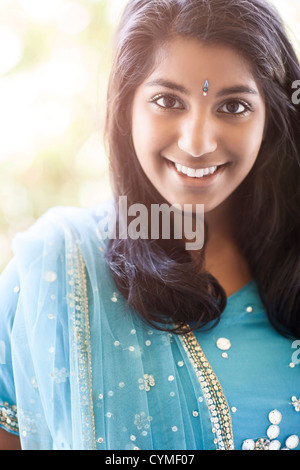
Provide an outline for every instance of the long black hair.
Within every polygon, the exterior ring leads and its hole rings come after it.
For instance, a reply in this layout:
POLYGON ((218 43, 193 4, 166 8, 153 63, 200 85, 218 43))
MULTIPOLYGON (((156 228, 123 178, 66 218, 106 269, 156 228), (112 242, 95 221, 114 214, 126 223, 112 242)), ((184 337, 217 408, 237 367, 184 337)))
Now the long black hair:
MULTIPOLYGON (((106 133, 115 201, 121 196, 128 196, 128 205, 142 203, 148 207, 152 204, 165 202, 143 173, 132 145, 130 116, 133 96, 136 89, 152 71, 155 52, 165 42, 178 35, 197 38, 202 42, 227 45, 236 49, 252 64, 255 75, 263 89, 267 112, 267 130, 256 163, 247 177, 235 192, 235 234, 237 242, 249 265, 253 277, 256 281, 271 324, 282 334, 300 337, 300 108, 292 102, 292 83, 300 77, 299 61, 285 30, 282 20, 274 8, 264 0, 129 0, 117 32, 114 59, 109 84, 106 129, 106 133)), ((169 243, 163 240, 133 240, 129 239, 109 240, 106 259, 116 284, 132 308, 148 323, 158 328, 180 334, 184 332, 188 323, 195 329, 218 321, 227 301, 224 289, 212 275, 204 269, 205 245, 196 266, 181 242, 173 240, 169 243)))

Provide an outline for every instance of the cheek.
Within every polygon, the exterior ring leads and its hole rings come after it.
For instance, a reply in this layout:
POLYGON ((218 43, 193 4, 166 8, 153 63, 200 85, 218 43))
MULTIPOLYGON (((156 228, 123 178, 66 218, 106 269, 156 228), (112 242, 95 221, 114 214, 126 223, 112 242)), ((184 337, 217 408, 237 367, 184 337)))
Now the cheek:
POLYGON ((134 148, 138 159, 143 167, 145 166, 149 167, 152 166, 159 167, 163 161, 161 157, 163 150, 168 144, 169 138, 167 130, 163 125, 160 119, 149 115, 149 113, 140 108, 138 111, 138 109, 134 110, 132 120, 132 136, 134 148))
POLYGON ((235 156, 234 161, 241 164, 246 167, 252 167, 256 160, 262 143, 263 137, 263 126, 258 123, 257 125, 248 126, 243 129, 239 129, 239 132, 235 136, 227 140, 228 144, 228 148, 230 152, 235 156))

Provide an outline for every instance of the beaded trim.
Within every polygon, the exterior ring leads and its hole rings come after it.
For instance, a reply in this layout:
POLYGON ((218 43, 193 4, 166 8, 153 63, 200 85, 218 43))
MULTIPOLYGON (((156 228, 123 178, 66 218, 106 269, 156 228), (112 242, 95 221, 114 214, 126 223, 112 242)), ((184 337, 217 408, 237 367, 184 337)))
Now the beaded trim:
POLYGON ((0 426, 6 429, 6 430, 18 433, 19 430, 18 425, 17 412, 17 408, 14 404, 13 406, 9 406, 9 403, 5 402, 0 406, 0 426))
POLYGON ((72 340, 71 349, 72 367, 74 372, 73 376, 75 381, 74 388, 78 390, 78 394, 76 398, 79 403, 82 427, 82 436, 84 443, 84 449, 97 449, 96 440, 95 419, 94 415, 92 389, 92 363, 90 333, 89 314, 86 272, 85 264, 79 247, 76 245, 67 253, 67 266, 69 290, 70 327, 72 340))
POLYGON ((188 357, 195 371, 204 394, 211 417, 212 427, 212 431, 215 435, 214 442, 219 450, 234 450, 234 444, 231 420, 230 410, 225 397, 221 386, 197 340, 193 332, 190 332, 185 335, 180 337, 188 357))

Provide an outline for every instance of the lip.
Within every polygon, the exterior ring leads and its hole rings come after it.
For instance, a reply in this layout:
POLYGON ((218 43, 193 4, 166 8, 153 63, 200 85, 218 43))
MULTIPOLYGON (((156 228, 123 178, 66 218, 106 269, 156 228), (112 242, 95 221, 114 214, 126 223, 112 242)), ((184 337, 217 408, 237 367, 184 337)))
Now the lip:
MULTIPOLYGON (((205 188, 209 186, 215 182, 222 174, 228 166, 228 163, 222 164, 210 164, 206 166, 190 166, 188 167, 196 170, 199 169, 203 169, 210 168, 215 166, 218 167, 216 172, 203 177, 202 178, 190 177, 189 176, 179 172, 176 168, 174 162, 167 160, 168 165, 172 171, 177 182, 178 182, 189 188, 205 188)), ((187 164, 182 166, 188 166, 187 164)))

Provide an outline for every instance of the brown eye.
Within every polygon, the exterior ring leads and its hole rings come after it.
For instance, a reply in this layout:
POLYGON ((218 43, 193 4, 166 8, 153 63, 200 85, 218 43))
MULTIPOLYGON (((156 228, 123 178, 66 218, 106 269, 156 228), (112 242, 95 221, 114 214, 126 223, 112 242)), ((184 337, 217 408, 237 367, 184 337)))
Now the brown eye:
POLYGON ((226 104, 227 111, 230 113, 234 114, 239 112, 240 111, 240 107, 243 106, 239 103, 231 103, 227 105, 226 104))
POLYGON ((228 102, 221 107, 220 110, 222 113, 232 115, 238 116, 242 116, 251 111, 251 107, 245 103, 241 101, 231 101, 233 102, 228 102))
POLYGON ((151 100, 152 102, 161 108, 166 109, 184 109, 184 106, 182 102, 177 98, 173 96, 167 95, 160 95, 151 100))
POLYGON ((160 100, 162 103, 163 107, 168 108, 172 108, 176 107, 177 101, 175 98, 171 97, 164 97, 160 100))

